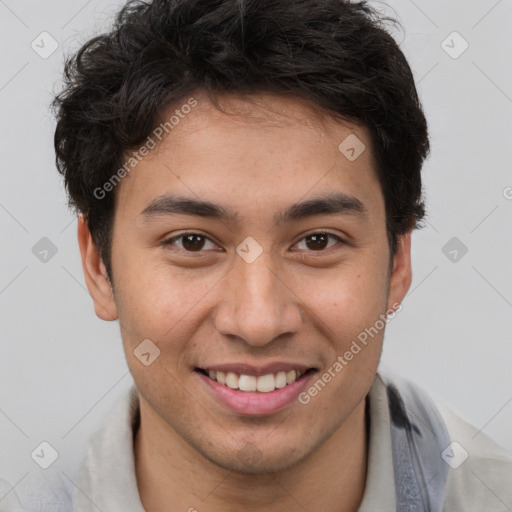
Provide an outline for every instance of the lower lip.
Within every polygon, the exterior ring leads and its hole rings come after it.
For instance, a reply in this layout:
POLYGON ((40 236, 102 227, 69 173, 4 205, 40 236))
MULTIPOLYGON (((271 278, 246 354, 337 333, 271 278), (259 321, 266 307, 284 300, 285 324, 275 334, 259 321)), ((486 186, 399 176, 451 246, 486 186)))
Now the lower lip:
POLYGON ((232 389, 212 379, 200 372, 196 372, 198 375, 219 400, 233 411, 239 414, 250 415, 265 415, 275 413, 284 409, 298 399, 298 396, 306 387, 310 379, 316 372, 310 371, 294 382, 274 391, 265 393, 261 392, 247 392, 236 389, 232 389))

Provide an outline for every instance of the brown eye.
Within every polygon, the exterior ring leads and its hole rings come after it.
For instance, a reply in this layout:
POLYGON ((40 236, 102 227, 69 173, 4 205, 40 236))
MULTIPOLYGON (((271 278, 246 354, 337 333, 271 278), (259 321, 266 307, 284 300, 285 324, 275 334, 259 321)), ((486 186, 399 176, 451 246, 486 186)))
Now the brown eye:
POLYGON ((168 240, 164 241, 164 246, 174 246, 187 252, 204 252, 203 250, 208 242, 213 245, 214 245, 212 241, 207 237, 203 235, 196 233, 186 233, 179 236, 174 237, 168 240), (181 244, 177 243, 177 242, 181 241, 181 244))
POLYGON ((307 242, 306 243, 308 247, 309 248, 314 250, 323 249, 325 248, 328 242, 328 238, 329 237, 324 234, 319 234, 315 235, 312 235, 306 238, 307 242))
POLYGON ((183 242, 182 242, 184 249, 192 251, 200 250, 203 248, 205 241, 205 237, 198 235, 188 235, 182 237, 183 242))
POLYGON ((313 251, 322 251, 333 246, 334 244, 329 245, 329 238, 335 239, 339 242, 343 242, 343 240, 337 236, 329 233, 314 233, 303 238, 298 244, 299 245, 305 241, 306 250, 313 251))

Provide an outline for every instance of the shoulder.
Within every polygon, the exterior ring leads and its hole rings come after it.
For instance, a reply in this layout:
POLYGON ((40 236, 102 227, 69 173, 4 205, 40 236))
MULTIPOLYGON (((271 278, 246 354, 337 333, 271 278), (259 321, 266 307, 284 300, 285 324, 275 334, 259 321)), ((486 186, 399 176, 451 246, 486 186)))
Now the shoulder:
POLYGON ((461 418, 440 400, 432 397, 419 386, 407 380, 394 375, 386 373, 380 376, 387 389, 390 411, 397 408, 409 416, 421 434, 414 440, 421 447, 423 442, 422 459, 429 458, 445 477, 443 512, 465 512, 469 510, 492 512, 500 512, 504 510, 512 510, 512 456, 486 435, 461 418))
POLYGON ((1 512, 70 512, 72 509, 72 490, 73 484, 61 474, 56 472, 35 473, 29 473, 13 487, 6 481, 0 479, 0 496, 3 496, 0 505, 1 512))
POLYGON ((463 509, 457 507, 459 502, 465 502, 475 510, 497 511, 506 510, 512 510, 512 456, 484 433, 465 421, 451 410, 441 400, 434 400, 442 416, 450 436, 450 443, 443 452, 442 457, 450 467, 445 504, 447 511, 457 511, 463 509))

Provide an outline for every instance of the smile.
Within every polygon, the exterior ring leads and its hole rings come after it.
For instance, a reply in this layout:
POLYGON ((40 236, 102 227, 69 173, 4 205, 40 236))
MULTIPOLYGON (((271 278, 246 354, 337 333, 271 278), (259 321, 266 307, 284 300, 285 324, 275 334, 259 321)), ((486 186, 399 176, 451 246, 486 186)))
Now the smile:
POLYGON ((220 371, 197 369, 202 373, 211 379, 231 389, 246 392, 253 392, 268 393, 285 387, 295 382, 312 369, 304 371, 298 370, 291 370, 287 372, 281 371, 259 376, 220 371))
POLYGON ((249 368, 241 369, 246 365, 233 365, 241 367, 238 369, 247 373, 236 373, 232 367, 229 371, 196 368, 195 374, 199 377, 206 389, 208 394, 232 412, 239 415, 259 416, 277 413, 298 402, 298 396, 304 390, 317 371, 315 368, 303 368, 295 370, 287 368, 285 372, 279 369, 276 373, 267 373, 271 368, 254 370, 252 376, 249 368))

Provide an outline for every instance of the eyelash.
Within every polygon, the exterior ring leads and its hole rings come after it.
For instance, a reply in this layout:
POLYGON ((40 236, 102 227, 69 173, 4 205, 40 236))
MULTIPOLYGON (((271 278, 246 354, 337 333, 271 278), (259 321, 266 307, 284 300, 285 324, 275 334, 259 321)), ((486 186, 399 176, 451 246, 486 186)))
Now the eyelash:
MULTIPOLYGON (((172 245, 176 241, 184 238, 191 235, 196 235, 201 237, 204 239, 214 243, 210 238, 203 234, 198 232, 186 232, 179 235, 163 241, 163 246, 168 246, 172 245)), ((313 236, 322 234, 335 239, 340 243, 343 244, 345 243, 343 239, 336 235, 332 233, 324 231, 318 231, 306 235, 295 244, 296 245, 308 238, 313 236)), ((328 248, 317 250, 318 251, 311 250, 306 251, 308 252, 315 253, 319 253, 326 252, 334 246, 327 247, 328 248)), ((207 252, 203 249, 196 251, 189 251, 182 248, 183 251, 190 254, 207 252)))

